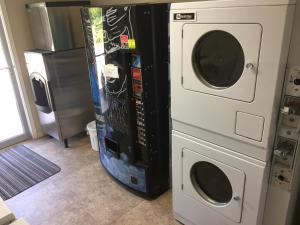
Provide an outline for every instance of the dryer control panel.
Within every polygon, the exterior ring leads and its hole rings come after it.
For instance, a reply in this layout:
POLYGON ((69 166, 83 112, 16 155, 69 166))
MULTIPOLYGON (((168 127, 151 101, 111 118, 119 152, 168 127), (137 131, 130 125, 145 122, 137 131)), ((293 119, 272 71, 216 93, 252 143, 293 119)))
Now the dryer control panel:
POLYGON ((283 97, 281 107, 275 144, 274 147, 272 164, 271 181, 272 184, 288 191, 290 191, 293 178, 295 163, 295 158, 299 147, 300 137, 300 70, 290 69, 288 72, 288 76, 286 82, 285 89, 283 93, 283 97))

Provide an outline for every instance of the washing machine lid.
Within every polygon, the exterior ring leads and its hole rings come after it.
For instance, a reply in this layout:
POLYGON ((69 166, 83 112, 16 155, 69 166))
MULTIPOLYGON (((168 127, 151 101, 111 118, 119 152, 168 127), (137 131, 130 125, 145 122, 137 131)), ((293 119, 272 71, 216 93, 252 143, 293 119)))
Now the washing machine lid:
POLYGON ((244 192, 245 180, 246 177, 244 172, 235 168, 188 149, 183 149, 182 164, 182 188, 183 192, 200 203, 212 209, 235 222, 240 223, 242 215, 244 192))
POLYGON ((296 0, 244 0, 217 0, 215 1, 206 1, 192 2, 176 3, 172 3, 171 6, 171 10, 189 9, 193 9, 214 8, 220 8, 235 7, 240 6, 238 7, 257 6, 264 6, 285 5, 292 5, 296 4, 296 0))

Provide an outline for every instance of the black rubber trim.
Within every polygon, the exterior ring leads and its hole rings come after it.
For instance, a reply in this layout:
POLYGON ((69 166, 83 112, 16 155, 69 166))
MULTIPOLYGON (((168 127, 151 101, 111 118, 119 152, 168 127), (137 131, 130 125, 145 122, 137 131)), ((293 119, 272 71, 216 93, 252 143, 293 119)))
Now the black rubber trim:
POLYGON ((90 5, 90 1, 68 1, 64 2, 45 2, 46 7, 58 7, 73 6, 83 6, 90 5))
POLYGON ((63 2, 45 2, 35 3, 27 4, 25 5, 26 9, 29 9, 37 7, 60 7, 77 6, 89 6, 91 4, 90 1, 65 1, 63 2))

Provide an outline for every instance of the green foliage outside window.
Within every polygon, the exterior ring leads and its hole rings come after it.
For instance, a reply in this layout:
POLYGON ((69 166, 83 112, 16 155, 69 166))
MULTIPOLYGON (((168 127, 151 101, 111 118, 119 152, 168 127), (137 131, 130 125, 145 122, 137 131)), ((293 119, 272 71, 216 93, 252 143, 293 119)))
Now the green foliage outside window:
POLYGON ((100 8, 90 8, 89 12, 90 12, 91 23, 93 34, 94 41, 96 46, 103 43, 103 26, 102 21, 103 23, 102 13, 102 9, 100 8))

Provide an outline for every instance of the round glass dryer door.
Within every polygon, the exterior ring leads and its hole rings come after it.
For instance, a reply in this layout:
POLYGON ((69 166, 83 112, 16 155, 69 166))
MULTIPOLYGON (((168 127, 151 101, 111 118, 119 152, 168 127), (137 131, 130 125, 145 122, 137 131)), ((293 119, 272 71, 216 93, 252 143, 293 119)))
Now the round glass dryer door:
POLYGON ((233 192, 231 184, 228 178, 224 172, 214 164, 205 161, 201 161, 194 164, 191 169, 190 175, 192 183, 197 192, 207 201, 213 204, 218 205, 224 205, 230 202, 233 196, 233 192))
POLYGON ((259 24, 198 24, 187 24, 183 25, 182 52, 182 85, 185 89, 200 93, 248 102, 252 102, 254 99, 256 87, 257 76, 262 29, 259 24))
POLYGON ((199 79, 204 83, 210 87, 220 89, 229 87, 235 84, 239 80, 242 75, 244 69, 245 61, 244 53, 241 45, 237 39, 234 36, 227 32, 219 30, 213 31, 207 33, 198 40, 193 50, 192 57, 192 61, 194 70, 199 79))
MULTIPOLYGON (((192 150, 187 149, 183 149, 182 156, 182 191, 191 197, 196 201, 200 202, 204 205, 220 213, 236 222, 240 222, 243 204, 243 198, 245 177, 245 173, 242 171, 213 159, 207 157, 192 150)), ((205 146, 201 146, 198 151, 204 150, 205 146)), ((218 155, 214 155, 219 158, 222 154, 218 155)), ((211 148, 207 149, 212 152, 211 148)))

